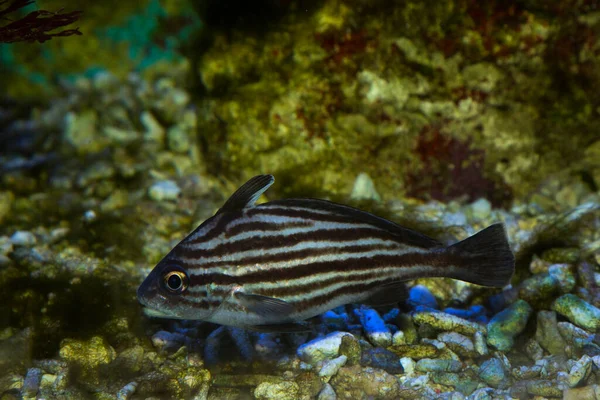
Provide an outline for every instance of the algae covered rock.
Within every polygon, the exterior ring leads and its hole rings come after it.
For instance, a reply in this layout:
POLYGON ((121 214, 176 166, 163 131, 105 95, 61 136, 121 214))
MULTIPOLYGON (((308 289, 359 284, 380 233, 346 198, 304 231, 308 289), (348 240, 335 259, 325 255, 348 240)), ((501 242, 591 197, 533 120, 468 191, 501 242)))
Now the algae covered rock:
POLYGON ((504 310, 494 316, 488 324, 487 328, 488 332, 487 341, 488 345, 492 346, 501 351, 507 351, 513 346, 515 336, 522 332, 526 325, 532 310, 531 306, 523 300, 518 300, 504 310))
POLYGON ((572 294, 566 294, 556 299, 551 308, 558 313, 566 317, 576 325, 594 332, 598 331, 600 328, 600 310, 582 299, 572 294))
POLYGON ((365 368, 358 366, 351 367, 342 367, 330 382, 339 399, 366 399, 370 398, 389 399, 394 399, 398 397, 399 391, 399 383, 396 377, 382 370, 373 369, 369 367, 365 368))

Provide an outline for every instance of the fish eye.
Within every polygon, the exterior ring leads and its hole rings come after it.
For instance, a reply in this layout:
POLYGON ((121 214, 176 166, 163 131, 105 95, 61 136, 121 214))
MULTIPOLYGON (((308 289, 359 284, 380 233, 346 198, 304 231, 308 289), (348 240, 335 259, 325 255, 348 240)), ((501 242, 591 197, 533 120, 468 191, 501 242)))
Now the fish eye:
POLYGON ((177 293, 177 294, 181 293, 187 289, 189 279, 186 274, 182 271, 170 271, 163 276, 164 285, 166 289, 173 293, 177 293))

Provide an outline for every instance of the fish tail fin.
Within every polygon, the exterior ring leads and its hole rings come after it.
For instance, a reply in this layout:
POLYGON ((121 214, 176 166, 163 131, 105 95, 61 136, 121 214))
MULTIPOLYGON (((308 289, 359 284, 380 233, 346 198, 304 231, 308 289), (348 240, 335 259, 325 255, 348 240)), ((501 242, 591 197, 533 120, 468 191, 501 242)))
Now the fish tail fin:
POLYGON ((510 283, 515 267, 515 259, 509 245, 503 223, 496 223, 470 237, 447 248, 450 257, 459 261, 454 263, 450 277, 479 285, 495 287, 502 287, 510 283))

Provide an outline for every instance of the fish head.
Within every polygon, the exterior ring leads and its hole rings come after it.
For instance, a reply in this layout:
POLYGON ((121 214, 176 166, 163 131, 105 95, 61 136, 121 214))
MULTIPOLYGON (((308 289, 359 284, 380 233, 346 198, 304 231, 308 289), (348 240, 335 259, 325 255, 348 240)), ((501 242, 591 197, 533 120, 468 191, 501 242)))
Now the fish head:
POLYGON ((138 300, 144 307, 145 314, 152 317, 183 319, 206 320, 214 313, 217 305, 207 302, 208 292, 202 285, 194 285, 192 290, 192 278, 185 265, 171 253, 159 262, 138 288, 137 293, 138 300))

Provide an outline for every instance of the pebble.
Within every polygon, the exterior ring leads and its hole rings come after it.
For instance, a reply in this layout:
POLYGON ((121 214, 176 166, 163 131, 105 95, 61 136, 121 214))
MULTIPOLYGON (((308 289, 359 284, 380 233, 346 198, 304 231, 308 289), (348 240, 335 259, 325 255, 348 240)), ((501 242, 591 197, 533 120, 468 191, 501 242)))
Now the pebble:
POLYGON ((259 400, 294 400, 299 398, 300 389, 297 383, 292 381, 284 381, 280 382, 265 382, 261 383, 255 388, 254 393, 255 398, 259 400))
POLYGON ((501 351, 507 351, 512 348, 516 336, 523 331, 531 314, 532 310, 528 303, 523 300, 518 300, 507 308, 494 316, 488 324, 487 329, 488 333, 487 338, 487 344, 501 351))
POLYGON ((497 358, 492 358, 482 363, 479 370, 479 377, 490 386, 497 388, 505 384, 506 376, 506 372, 503 363, 497 358))
POLYGON ((465 357, 475 357, 477 354, 472 340, 466 336, 455 332, 443 332, 438 335, 438 340, 444 343, 453 351, 459 355, 465 357))
POLYGON ((339 371, 339 369, 345 365, 347 361, 347 357, 344 355, 340 355, 342 356, 324 362, 322 367, 319 372, 319 376, 327 383, 331 378, 333 376, 339 371))
POLYGON ((402 374, 403 369, 398 356, 389 350, 378 347, 377 348, 373 348, 363 351, 360 363, 362 366, 366 366, 384 370, 389 373, 394 374, 402 374))
POLYGON ((374 183, 367 173, 360 173, 357 177, 354 183, 350 198, 355 201, 360 200, 372 200, 377 202, 381 202, 381 197, 377 191, 375 187, 374 183))
POLYGON ((342 337, 341 342, 339 349, 339 354, 346 356, 348 360, 347 363, 348 366, 358 365, 360 363, 362 355, 362 350, 360 342, 352 335, 347 335, 342 337))
POLYGON ((35 399, 39 390, 43 373, 40 368, 29 368, 25 377, 21 391, 21 395, 23 399, 35 399))
POLYGON ((474 347, 476 352, 480 355, 483 356, 488 355, 489 351, 486 343, 486 339, 484 334, 480 332, 476 332, 473 336, 474 347))
POLYGON ((140 120, 144 128, 144 139, 148 141, 152 141, 158 143, 163 143, 165 136, 165 130, 151 112, 147 111, 142 111, 140 116, 140 120))
POLYGON ((442 359, 433 359, 425 358, 417 361, 416 366, 416 370, 423 372, 432 372, 436 371, 443 372, 459 372, 462 368, 462 363, 456 360, 442 359))
POLYGON ((181 190, 177 184, 177 183, 171 180, 164 180, 155 183, 150 187, 148 193, 150 198, 154 200, 159 202, 164 201, 171 201, 175 200, 180 196, 181 190))
POLYGON ((334 358, 338 356, 343 336, 354 336, 346 332, 335 332, 326 336, 315 339, 300 346, 297 350, 297 354, 301 360, 313 365, 325 360, 334 358))
POLYGON ((335 376, 331 380, 331 384, 339 398, 350 399, 357 399, 374 398, 383 400, 390 399, 398 399, 400 387, 397 377, 382 370, 374 369, 369 367, 363 368, 356 366, 350 367, 346 366, 341 368, 335 376))
POLYGON ((403 357, 400 359, 400 363, 404 371, 404 374, 408 376, 413 375, 416 368, 416 362, 411 358, 407 357, 403 357))
POLYGON ((325 383, 322 389, 319 393, 317 399, 318 400, 337 400, 337 397, 335 392, 333 388, 329 383, 325 383))
POLYGON ((10 238, 12 245, 17 246, 23 246, 30 247, 35 245, 37 241, 33 233, 26 231, 16 231, 10 238))
POLYGON ((407 344, 405 335, 404 331, 398 330, 400 331, 395 332, 392 337, 392 344, 395 345, 402 345, 407 344))
POLYGON ((117 392, 117 400, 127 400, 131 398, 134 395, 138 385, 136 382, 130 382, 117 392))
POLYGON ((437 301, 434 295, 430 292, 428 288, 422 285, 415 285, 410 289, 409 293, 409 297, 407 301, 408 304, 414 307, 418 306, 422 306, 434 309, 437 309, 438 307, 437 301))
POLYGON ((572 294, 565 294, 554 301, 551 308, 558 313, 564 316, 577 326, 595 332, 600 328, 600 309, 586 302, 580 298, 572 294))
POLYGON ((485 220, 490 214, 492 209, 492 205, 487 199, 481 198, 474 202, 470 205, 472 217, 476 220, 485 220))
POLYGON ((595 400, 600 399, 600 385, 595 384, 577 388, 572 388, 568 389, 563 392, 563 400, 595 400))
POLYGON ((381 317, 378 312, 371 308, 363 306, 356 311, 359 315, 361 324, 369 340, 373 345, 383 347, 389 347, 392 342, 392 334, 381 317))
POLYGON ((566 345, 565 341, 558 331, 557 318, 555 311, 539 311, 537 315, 537 326, 535 338, 542 347, 552 355, 563 356, 565 355, 565 349, 566 345))
POLYGON ((177 153, 184 153, 191 149, 191 143, 189 135, 186 129, 179 125, 174 125, 167 130, 167 141, 169 149, 177 153))
POLYGON ((426 324, 440 331, 452 331, 467 335, 472 335, 478 331, 482 331, 485 335, 486 331, 486 327, 481 325, 447 313, 439 311, 427 310, 420 309, 412 314, 412 318, 415 324, 421 325, 426 324))
POLYGON ((592 360, 589 356, 585 355, 579 359, 571 369, 568 375, 566 382, 568 387, 572 388, 578 385, 588 377, 592 370, 592 360))
POLYGON ((549 276, 553 277, 558 283, 561 293, 565 294, 571 292, 575 288, 576 282, 576 278, 574 273, 573 268, 570 264, 563 264, 554 264, 549 267, 548 272, 549 276))

